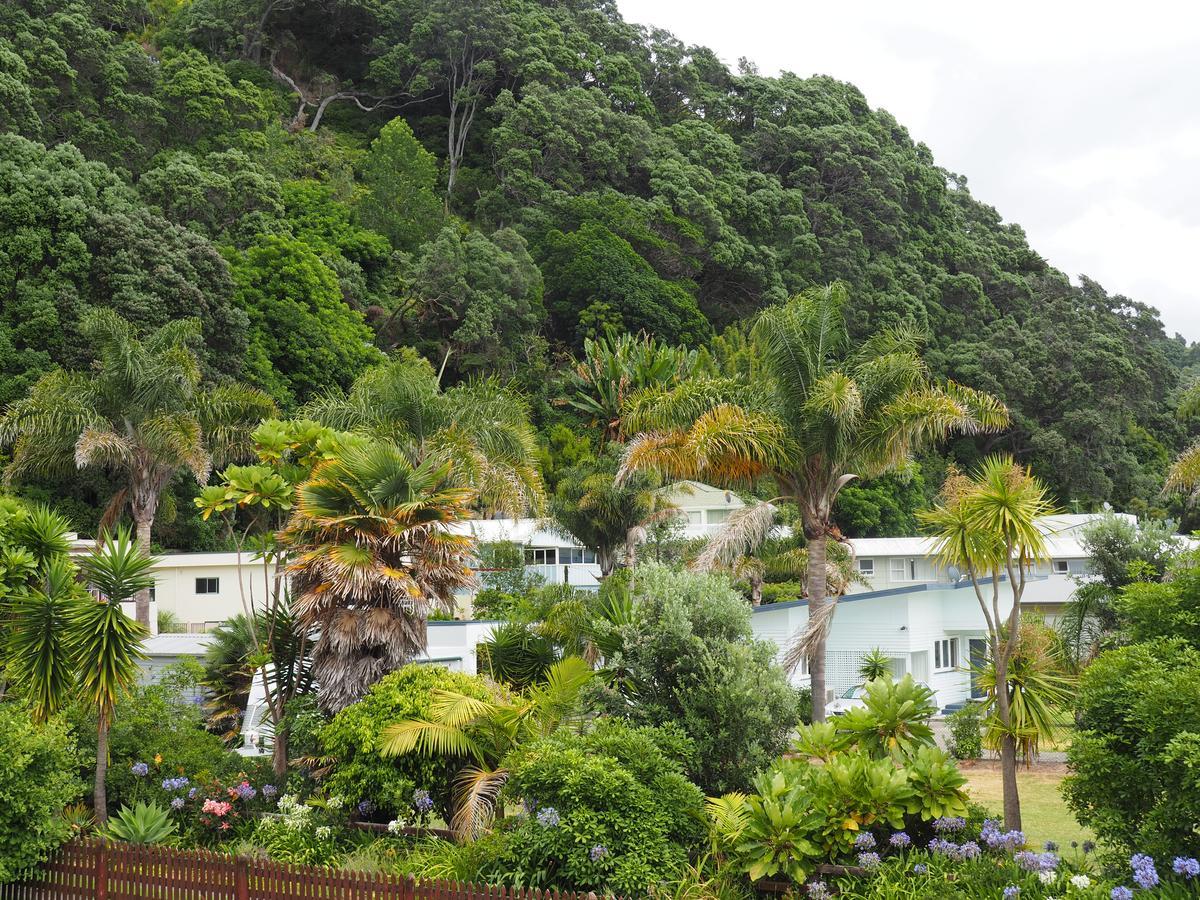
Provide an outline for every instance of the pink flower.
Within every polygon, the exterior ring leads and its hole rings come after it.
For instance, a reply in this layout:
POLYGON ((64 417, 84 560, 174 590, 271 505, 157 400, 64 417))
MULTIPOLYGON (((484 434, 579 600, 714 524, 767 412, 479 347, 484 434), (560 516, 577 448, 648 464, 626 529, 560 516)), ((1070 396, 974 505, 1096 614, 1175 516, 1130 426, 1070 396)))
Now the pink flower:
POLYGON ((232 809, 231 804, 209 799, 205 801, 201 812, 213 814, 219 817, 227 814, 232 809))

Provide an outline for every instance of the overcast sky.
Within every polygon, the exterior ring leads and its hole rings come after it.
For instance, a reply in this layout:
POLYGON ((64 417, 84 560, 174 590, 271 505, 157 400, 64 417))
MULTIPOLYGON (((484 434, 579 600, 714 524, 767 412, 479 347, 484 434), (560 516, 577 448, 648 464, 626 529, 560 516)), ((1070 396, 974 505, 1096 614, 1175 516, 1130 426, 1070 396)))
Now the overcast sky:
POLYGON ((1157 306, 1169 331, 1200 342, 1200 117, 1200 5, 1192 2, 1078 3, 1061 0, 1008 0, 1004 3, 849 0, 815 3, 780 0, 617 0, 626 20, 666 28, 688 43, 710 46, 732 67, 745 55, 764 73, 826 74, 857 84, 873 107, 887 108, 916 139, 930 145, 938 164, 967 176, 973 194, 1025 228, 1034 249, 1072 277, 1084 272, 1114 292, 1157 306))

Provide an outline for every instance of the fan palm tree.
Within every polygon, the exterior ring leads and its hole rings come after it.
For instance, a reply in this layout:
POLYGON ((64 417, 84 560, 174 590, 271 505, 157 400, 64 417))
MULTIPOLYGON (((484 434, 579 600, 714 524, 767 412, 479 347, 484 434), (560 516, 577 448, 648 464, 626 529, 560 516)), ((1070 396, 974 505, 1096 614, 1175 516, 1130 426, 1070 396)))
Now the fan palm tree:
MULTIPOLYGON (((141 551, 148 554, 160 496, 178 472, 187 469, 201 486, 207 482, 213 464, 246 452, 251 429, 274 408, 266 394, 236 384, 203 387, 198 359, 191 347, 201 336, 198 320, 174 320, 142 339, 134 327, 110 309, 99 309, 86 314, 80 327, 95 355, 94 368, 85 372, 54 371, 40 378, 27 398, 11 405, 0 420, 0 444, 12 446, 12 456, 4 476, 9 482, 33 475, 55 475, 75 468, 98 467, 116 474, 123 483, 102 516, 102 528, 116 521, 127 507, 132 517, 141 551)), ((149 628, 149 588, 136 596, 137 621, 149 628)))
POLYGON ((518 515, 529 509, 540 510, 544 491, 538 465, 536 433, 530 423, 526 399, 492 379, 473 381, 443 390, 429 362, 407 351, 395 359, 366 371, 355 381, 348 393, 331 392, 312 400, 302 411, 309 417, 336 430, 362 433, 399 447, 412 463, 453 464, 452 477, 475 493, 474 501, 485 511, 518 515))
POLYGON ((68 620, 79 687, 83 698, 97 712, 97 747, 93 807, 97 822, 103 825, 107 819, 105 780, 108 760, 108 734, 116 702, 137 682, 139 671, 138 661, 142 658, 141 643, 148 631, 124 614, 120 604, 154 584, 150 571, 154 561, 133 542, 127 530, 121 529, 114 538, 110 534, 100 547, 82 561, 81 569, 94 594, 73 605, 68 620))
POLYGON ((455 692, 436 691, 428 718, 404 720, 387 726, 381 734, 380 751, 385 757, 411 753, 434 757, 462 758, 468 760, 457 776, 451 826, 463 839, 476 839, 492 821, 496 799, 509 774, 502 764, 509 753, 526 741, 545 736, 580 715, 582 693, 594 674, 585 659, 573 656, 561 659, 546 671, 545 680, 529 688, 523 695, 486 701, 455 692))
POLYGON ((426 624, 430 607, 452 610, 455 591, 473 581, 470 563, 473 546, 469 537, 451 532, 448 527, 469 517, 473 493, 455 478, 450 465, 434 458, 415 465, 406 452, 388 444, 371 442, 342 448, 338 456, 317 465, 309 479, 301 484, 283 538, 291 546, 292 607, 301 628, 319 630, 311 660, 323 707, 334 712, 357 700, 371 684, 423 652, 427 644, 426 624))
MULTIPOLYGON (((631 400, 627 412, 631 427, 640 432, 626 449, 623 473, 652 468, 671 478, 706 480, 731 486, 773 480, 777 498, 797 504, 808 551, 808 626, 787 648, 785 660, 791 670, 808 657, 816 720, 824 719, 825 640, 835 607, 827 589, 827 541, 841 539, 832 521, 834 502, 843 487, 856 478, 875 477, 907 465, 918 448, 953 433, 969 434, 1003 427, 1008 420, 1006 408, 991 396, 951 383, 934 385, 920 356, 921 335, 908 327, 883 330, 853 348, 844 317, 846 290, 839 284, 806 292, 760 315, 753 334, 762 357, 762 378, 755 385, 728 379, 693 379, 667 391, 646 391, 631 400)), ((759 502, 735 520, 746 548, 765 542, 773 529, 775 505, 759 502)))
POLYGON ((986 622, 993 691, 991 727, 999 736, 1005 825, 1012 830, 1021 828, 1021 815, 1016 773, 1018 745, 1028 734, 1013 713, 1013 665, 1021 633, 1021 602, 1030 567, 1047 558, 1046 538, 1037 521, 1055 511, 1043 484, 1009 457, 994 456, 984 460, 973 478, 954 473, 945 481, 938 506, 919 515, 934 543, 933 554, 943 566, 957 568, 969 577, 986 622), (1000 598, 1006 582, 1012 605, 1005 611, 1000 598))

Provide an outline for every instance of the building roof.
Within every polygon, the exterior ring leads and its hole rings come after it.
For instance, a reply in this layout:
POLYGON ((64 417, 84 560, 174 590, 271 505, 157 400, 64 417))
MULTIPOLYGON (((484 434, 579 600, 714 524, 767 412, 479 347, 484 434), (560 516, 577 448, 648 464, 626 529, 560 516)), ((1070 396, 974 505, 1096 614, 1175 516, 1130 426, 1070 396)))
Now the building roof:
POLYGON ((161 633, 149 637, 144 640, 142 646, 143 651, 150 657, 178 656, 189 655, 197 656, 203 654, 212 639, 212 635, 205 633, 161 633))

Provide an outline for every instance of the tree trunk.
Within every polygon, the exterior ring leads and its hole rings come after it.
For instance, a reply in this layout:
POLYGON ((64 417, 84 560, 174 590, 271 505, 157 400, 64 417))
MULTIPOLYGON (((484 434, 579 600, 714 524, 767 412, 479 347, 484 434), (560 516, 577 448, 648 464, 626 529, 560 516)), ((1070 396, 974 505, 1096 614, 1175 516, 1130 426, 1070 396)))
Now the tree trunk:
POLYGON ((96 822, 100 825, 104 825, 107 821, 106 776, 108 758, 108 738, 109 726, 107 714, 102 711, 98 717, 97 743, 94 788, 93 809, 96 822))
MULTIPOLYGON (((823 533, 808 538, 808 554, 807 583, 809 606, 809 627, 824 616, 826 605, 829 601, 827 595, 827 576, 826 565, 827 535, 823 533)), ((812 697, 812 718, 814 722, 825 722, 826 688, 826 655, 825 638, 813 645, 808 659, 812 697)))
POLYGON ((1022 826, 1022 819, 1017 779, 1017 753, 1015 739, 1011 731, 1011 707, 1007 676, 1009 647, 1005 646, 999 650, 995 661, 996 683, 996 713, 1003 732, 1000 745, 1000 755, 1004 820, 1006 830, 1020 830, 1022 826))
POLYGON ((289 730, 285 719, 281 717, 279 721, 275 723, 274 734, 274 743, 272 755, 272 766, 276 781, 276 787, 282 788, 286 782, 288 763, 288 748, 289 730))
MULTIPOLYGON (((145 588, 135 595, 135 608, 136 620, 152 633, 157 629, 151 629, 150 614, 150 588, 145 588)), ((150 555, 151 533, 153 518, 141 514, 136 519, 136 532, 138 548, 144 555, 150 555)))

